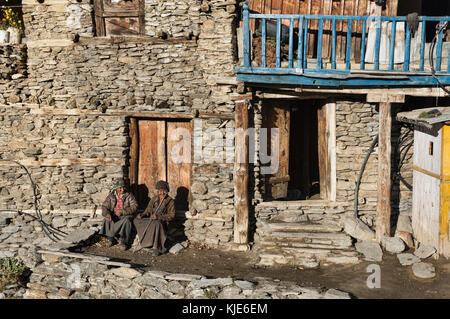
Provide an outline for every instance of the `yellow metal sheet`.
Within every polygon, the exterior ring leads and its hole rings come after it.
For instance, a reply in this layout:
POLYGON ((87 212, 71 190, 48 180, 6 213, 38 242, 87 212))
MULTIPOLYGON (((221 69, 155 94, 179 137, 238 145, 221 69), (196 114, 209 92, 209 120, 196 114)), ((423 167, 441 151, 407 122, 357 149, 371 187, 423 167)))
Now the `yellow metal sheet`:
MULTIPOLYGON (((449 240, 449 224, 450 202, 450 183, 446 180, 441 180, 440 193, 440 228, 441 240, 449 240)), ((441 160, 441 173, 444 177, 450 175, 450 125, 444 125, 442 128, 442 137, 441 160)))

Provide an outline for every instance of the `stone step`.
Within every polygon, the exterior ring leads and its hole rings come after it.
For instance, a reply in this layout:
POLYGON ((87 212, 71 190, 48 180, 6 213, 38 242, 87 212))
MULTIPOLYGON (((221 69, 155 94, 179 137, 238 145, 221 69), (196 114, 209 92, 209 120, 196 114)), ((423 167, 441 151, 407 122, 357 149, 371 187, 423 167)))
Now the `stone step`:
POLYGON ((310 268, 317 267, 322 263, 351 264, 359 262, 358 253, 351 251, 340 251, 325 249, 299 248, 286 248, 282 249, 278 248, 273 248, 271 249, 267 249, 259 253, 260 260, 258 265, 271 266, 278 264, 285 265, 285 264, 298 265, 310 268))
POLYGON ((333 249, 344 249, 352 246, 352 239, 348 236, 344 234, 332 234, 327 233, 323 234, 313 234, 313 236, 310 236, 307 234, 303 237, 288 238, 274 235, 270 236, 264 236, 260 237, 259 245, 265 246, 269 246, 273 244, 276 246, 284 247, 288 246, 299 247, 305 247, 308 245, 316 245, 329 247, 333 249))
POLYGON ((323 222, 319 224, 315 224, 310 222, 300 223, 278 222, 273 222, 262 221, 255 223, 260 233, 267 232, 320 232, 339 232, 343 229, 338 223, 328 222, 323 222))
POLYGON ((285 247, 302 248, 315 248, 335 250, 346 250, 350 249, 351 246, 340 246, 331 244, 321 243, 308 243, 291 241, 287 242, 282 242, 265 240, 265 241, 258 244, 259 248, 258 249, 262 251, 267 248, 281 248, 285 247))

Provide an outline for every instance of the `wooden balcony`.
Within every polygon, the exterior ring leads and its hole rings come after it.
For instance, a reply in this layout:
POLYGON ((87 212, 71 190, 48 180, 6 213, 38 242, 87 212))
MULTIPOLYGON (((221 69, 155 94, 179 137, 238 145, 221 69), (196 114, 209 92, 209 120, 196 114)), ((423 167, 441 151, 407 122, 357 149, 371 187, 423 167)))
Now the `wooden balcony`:
POLYGON ((246 2, 243 7, 243 58, 242 65, 234 69, 240 82, 319 87, 418 87, 444 85, 450 85, 450 44, 446 30, 450 17, 418 17, 418 30, 410 30, 405 17, 397 16, 354 16, 279 14, 258 14, 250 13, 246 2))

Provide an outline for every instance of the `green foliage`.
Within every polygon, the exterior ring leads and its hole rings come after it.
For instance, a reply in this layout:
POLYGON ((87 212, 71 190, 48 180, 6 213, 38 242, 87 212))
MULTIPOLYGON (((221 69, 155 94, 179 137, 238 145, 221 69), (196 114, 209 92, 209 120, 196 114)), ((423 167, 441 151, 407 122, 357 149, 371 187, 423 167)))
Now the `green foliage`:
POLYGON ((214 292, 213 292, 208 289, 204 288, 203 291, 204 296, 208 299, 216 299, 217 297, 214 292))
POLYGON ((0 260, 0 276, 7 280, 12 282, 19 281, 26 277, 30 274, 30 269, 24 264, 22 260, 14 258, 5 258, 0 260))

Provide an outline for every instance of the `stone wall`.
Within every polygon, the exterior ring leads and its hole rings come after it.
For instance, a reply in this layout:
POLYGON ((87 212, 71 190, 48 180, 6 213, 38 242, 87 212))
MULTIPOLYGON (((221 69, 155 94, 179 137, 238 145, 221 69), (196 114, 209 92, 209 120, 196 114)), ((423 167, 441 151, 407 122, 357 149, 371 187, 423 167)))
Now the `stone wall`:
POLYGON ((23 6, 23 19, 25 27, 25 36, 28 41, 37 41, 47 39, 71 39, 76 34, 83 36, 92 36, 94 33, 94 27, 92 15, 93 7, 89 0, 71 1, 68 0, 65 4, 60 1, 47 0, 42 3, 32 2, 32 4, 23 6))
MULTIPOLYGON (((200 112, 210 114, 203 122, 205 129, 220 127, 221 132, 234 126, 234 120, 213 117, 215 113, 232 117, 234 103, 231 98, 236 90, 232 71, 236 61, 236 3, 229 1, 185 2, 146 1, 145 18, 147 37, 94 37, 93 6, 88 0, 65 2, 49 0, 41 4, 27 5, 23 7, 27 46, 8 46, 0 58, 11 69, 6 69, 0 100, 3 104, 0 110, 0 158, 19 161, 27 167, 37 186, 37 195, 41 209, 55 214, 97 211, 108 192, 112 180, 119 176, 127 177, 130 140, 128 136, 128 116, 139 116, 138 112, 145 111, 186 113, 188 119, 200 112), (163 27, 168 39, 160 38, 155 26, 163 27), (117 117, 109 114, 116 111, 128 112, 117 117), (72 41, 76 33, 80 36, 79 42, 72 41)), ((186 214, 187 220, 182 227, 192 240, 218 246, 231 243, 233 232, 233 163, 211 163, 200 160, 192 164, 192 182, 193 186, 191 211, 186 214)), ((25 173, 17 164, 0 162, 0 209, 33 209, 33 196, 31 186, 25 173)), ((211 145, 205 145, 204 152, 210 151, 211 145)))

